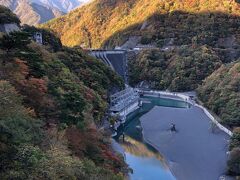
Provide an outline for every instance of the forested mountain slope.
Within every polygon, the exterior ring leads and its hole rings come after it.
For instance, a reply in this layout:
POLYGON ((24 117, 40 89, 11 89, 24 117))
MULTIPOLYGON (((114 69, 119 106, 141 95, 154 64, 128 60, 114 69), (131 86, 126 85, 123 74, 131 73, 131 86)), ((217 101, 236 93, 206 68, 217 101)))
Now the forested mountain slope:
POLYGON ((208 107, 218 115, 220 116, 224 124, 229 125, 227 126, 233 127, 240 126, 240 119, 239 121, 240 113, 240 59, 236 63, 226 64, 228 65, 223 65, 217 70, 204 80, 204 82, 198 89, 199 97, 204 101, 206 106, 208 107))
MULTIPOLYGON (((80 49, 74 49, 62 47, 60 40, 51 33, 47 31, 30 27, 24 27, 22 31, 12 33, 8 35, 3 33, 0 38, 0 161, 0 179, 98 179, 102 180, 123 179, 123 174, 125 167, 123 160, 111 151, 109 137, 105 135, 96 128, 96 124, 99 124, 107 108, 107 93, 112 87, 123 88, 123 81, 109 68, 99 61, 87 55, 80 49), (32 39, 32 34, 37 31, 43 32, 43 37, 44 45, 37 44, 32 39)), ((1 18, 4 17, 4 8, 1 7, 1 18)), ((16 22, 16 16, 11 15, 14 22, 16 22)), ((10 17, 7 21, 11 22, 10 17)), ((9 14, 8 10, 5 15, 9 14)), ((5 21, 0 19, 1 22, 5 21)))
POLYGON ((220 57, 209 47, 205 45, 194 48, 186 45, 170 51, 159 51, 158 49, 148 50, 143 50, 132 59, 129 63, 129 70, 130 84, 134 85, 138 84, 143 81, 147 81, 150 87, 156 89, 164 90, 168 89, 172 91, 187 91, 196 89, 203 79, 204 79, 221 66, 222 62, 220 57))
MULTIPOLYGON (((188 41, 183 43, 185 44, 194 41, 198 42, 199 39, 209 39, 209 41, 216 40, 216 35, 215 28, 218 32, 217 37, 224 37, 233 33, 238 35, 239 31, 234 30, 239 28, 239 21, 235 19, 240 13, 240 5, 233 0, 226 0, 222 1, 218 0, 187 0, 183 1, 179 0, 171 0, 161 1, 155 0, 151 1, 145 0, 131 0, 127 1, 121 0, 116 0, 112 1, 108 0, 97 0, 84 7, 76 9, 76 10, 60 18, 53 20, 45 25, 43 26, 54 30, 61 38, 64 45, 72 46, 77 45, 83 45, 87 47, 92 46, 93 48, 97 48, 106 45, 113 47, 116 45, 120 45, 131 35, 142 35, 151 40, 158 41, 158 45, 166 38, 176 38, 176 44, 182 44, 184 40, 183 35, 188 41), (230 19, 226 23, 226 18, 230 19)), ((239 36, 235 37, 239 40, 239 36)))

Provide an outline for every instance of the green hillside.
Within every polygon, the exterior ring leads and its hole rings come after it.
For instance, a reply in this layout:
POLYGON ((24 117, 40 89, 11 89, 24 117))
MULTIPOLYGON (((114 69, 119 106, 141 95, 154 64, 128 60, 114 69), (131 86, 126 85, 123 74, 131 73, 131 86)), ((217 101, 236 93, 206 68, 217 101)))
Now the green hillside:
POLYGON ((0 24, 7 23, 15 23, 19 24, 20 22, 20 21, 15 14, 12 13, 11 10, 10 10, 7 8, 3 6, 0 6, 0 24))
POLYGON ((126 166, 122 158, 113 153, 110 146, 110 139, 96 128, 96 124, 100 124, 107 108, 107 93, 113 88, 123 88, 123 81, 109 68, 99 61, 87 55, 80 49, 74 49, 62 47, 61 43, 54 35, 47 31, 30 27, 26 27, 21 31, 3 35, 0 40, 0 168, 0 179, 95 179, 106 180, 119 179, 123 179, 123 172, 126 172, 126 166), (36 31, 42 31, 45 45, 39 45, 31 40, 32 33, 36 31))
POLYGON ((240 113, 239 109, 240 105, 240 61, 227 65, 223 65, 217 70, 204 80, 204 82, 198 89, 199 97, 204 101, 206 106, 210 108, 213 111, 219 116, 220 116, 224 124, 231 127, 235 127, 240 126, 240 113))
POLYGON ((147 81, 152 89, 157 89, 164 90, 168 89, 172 91, 187 91, 196 89, 201 82, 209 75, 215 70, 221 66, 222 62, 220 57, 209 47, 205 45, 194 48, 186 45, 170 51, 160 51, 159 49, 147 50, 142 51, 133 58, 129 63, 129 70, 130 84, 134 86, 142 81, 147 81))

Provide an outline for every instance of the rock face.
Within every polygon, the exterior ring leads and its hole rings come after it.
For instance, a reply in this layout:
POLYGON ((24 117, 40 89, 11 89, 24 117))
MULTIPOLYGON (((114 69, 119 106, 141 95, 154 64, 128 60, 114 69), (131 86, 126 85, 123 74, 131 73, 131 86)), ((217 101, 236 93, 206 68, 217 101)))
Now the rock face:
POLYGON ((0 5, 3 5, 7 7, 13 11, 20 19, 22 24, 36 25, 37 24, 43 23, 47 21, 56 17, 58 17, 64 14, 64 13, 57 9, 58 8, 48 6, 43 4, 38 4, 30 0, 0 0, 0 5))

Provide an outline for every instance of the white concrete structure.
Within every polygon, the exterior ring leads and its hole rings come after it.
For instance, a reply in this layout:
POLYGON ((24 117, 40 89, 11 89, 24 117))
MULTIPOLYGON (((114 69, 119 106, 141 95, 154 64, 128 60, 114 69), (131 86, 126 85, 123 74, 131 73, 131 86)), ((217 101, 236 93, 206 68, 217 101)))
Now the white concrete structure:
POLYGON ((114 128, 116 131, 118 127, 125 122, 126 118, 127 115, 139 108, 139 95, 137 91, 134 89, 129 87, 124 90, 116 93, 114 95, 110 96, 111 105, 110 110, 111 115, 114 116, 118 116, 119 118, 119 120, 115 122, 114 127, 114 128))
POLYGON ((127 80, 127 62, 126 51, 122 50, 93 50, 93 49, 89 52, 89 56, 90 55, 99 59, 122 77, 125 81, 126 84, 127 80))
POLYGON ((40 32, 35 32, 34 37, 33 37, 35 41, 36 42, 40 44, 44 44, 43 43, 42 33, 40 32))
POLYGON ((216 124, 217 127, 226 133, 230 136, 234 135, 233 134, 231 131, 219 123, 211 114, 206 108, 200 105, 196 104, 195 106, 196 106, 202 109, 204 112, 214 124, 216 124))
POLYGON ((126 89, 115 94, 111 96, 110 95, 111 106, 110 111, 114 113, 118 113, 123 111, 127 108, 129 107, 136 102, 138 103, 139 99, 139 95, 137 91, 135 89, 131 88, 126 88, 126 89))

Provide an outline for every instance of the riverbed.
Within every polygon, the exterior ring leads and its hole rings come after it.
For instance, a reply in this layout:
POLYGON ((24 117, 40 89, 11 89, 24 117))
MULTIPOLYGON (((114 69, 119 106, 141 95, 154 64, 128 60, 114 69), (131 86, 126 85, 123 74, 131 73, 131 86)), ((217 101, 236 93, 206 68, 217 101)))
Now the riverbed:
POLYGON ((211 122, 202 110, 185 102, 177 100, 152 97, 146 97, 142 100, 145 102, 142 107, 128 116, 127 121, 119 130, 119 136, 123 131, 125 134, 125 141, 124 143, 120 137, 119 142, 125 152, 125 157, 126 161, 132 169, 133 173, 129 175, 131 180, 160 180, 158 179, 169 180, 177 179, 184 180, 216 180, 225 173, 226 167, 227 155, 226 153, 228 148, 229 136, 218 129, 213 130, 211 122), (175 133, 170 131, 170 124, 172 123, 176 124, 177 132, 175 133))

